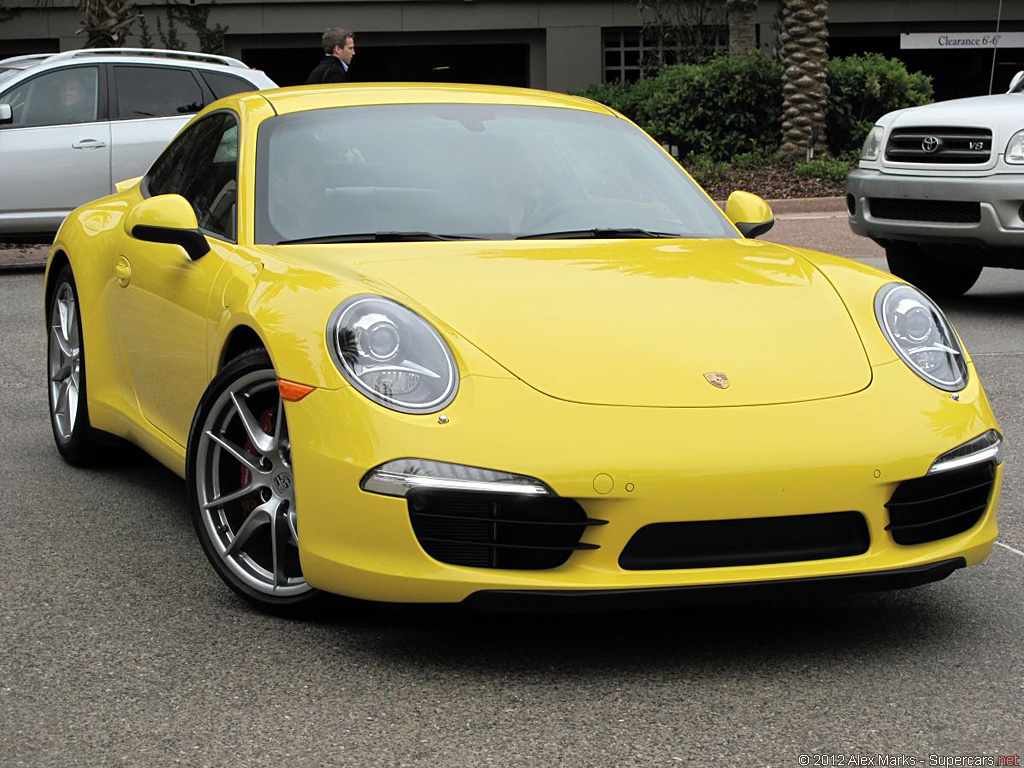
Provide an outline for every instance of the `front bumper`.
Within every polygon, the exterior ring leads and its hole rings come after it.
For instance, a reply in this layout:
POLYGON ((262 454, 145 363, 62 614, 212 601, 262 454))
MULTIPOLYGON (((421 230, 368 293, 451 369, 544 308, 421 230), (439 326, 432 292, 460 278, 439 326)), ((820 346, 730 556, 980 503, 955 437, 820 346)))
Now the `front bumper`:
MULTIPOLYGON (((1024 244, 1024 221, 1021 217, 1021 207, 1024 202, 1024 174, 1000 174, 978 177, 932 176, 908 176, 885 173, 877 170, 857 169, 848 174, 847 194, 855 199, 855 213, 848 218, 852 232, 878 240, 903 240, 981 245, 994 249, 1021 248, 1024 244), (883 198, 918 201, 948 201, 975 202, 980 205, 980 221, 976 223, 929 222, 884 218, 872 216, 870 198, 883 198)), ((1024 250, 1018 258, 1024 266, 1024 250)))
POLYGON ((826 594, 908 588, 941 580, 967 564, 962 557, 939 562, 885 571, 770 581, 640 589, 596 590, 487 590, 474 593, 465 599, 462 604, 474 610, 500 612, 515 612, 520 611, 560 613, 612 610, 641 610, 763 600, 797 600, 826 594))
POLYGON ((286 404, 295 471, 301 564, 308 583, 323 590, 364 599, 400 602, 462 602, 476 593, 517 591, 590 594, 596 592, 771 582, 913 569, 961 558, 966 565, 978 564, 989 554, 997 533, 995 517, 1001 468, 984 514, 970 530, 937 541, 906 546, 894 543, 885 506, 899 482, 924 475, 936 457, 997 425, 972 366, 969 384, 957 400, 925 384, 899 361, 874 367, 872 385, 855 395, 793 404, 754 407, 661 409, 582 405, 551 399, 516 380, 467 376, 442 425, 437 416, 401 415, 371 404, 351 388, 316 391, 300 402, 286 404), (504 470, 540 478, 560 496, 578 501, 589 517, 610 521, 587 529, 581 540, 598 548, 574 552, 563 565, 545 570, 478 568, 445 564, 428 556, 415 537, 406 500, 360 491, 359 482, 369 468, 407 455, 504 470), (852 510, 863 513, 871 539, 863 554, 810 561, 667 570, 623 570, 618 556, 637 530, 652 523, 803 515, 852 510))

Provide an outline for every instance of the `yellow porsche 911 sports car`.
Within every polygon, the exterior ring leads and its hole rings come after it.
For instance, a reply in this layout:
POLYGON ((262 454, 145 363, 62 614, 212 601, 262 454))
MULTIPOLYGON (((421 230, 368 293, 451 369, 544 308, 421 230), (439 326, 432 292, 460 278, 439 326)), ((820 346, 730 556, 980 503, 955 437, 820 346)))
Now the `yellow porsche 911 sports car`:
POLYGON ((135 443, 187 480, 197 536, 216 571, 238 594, 267 610, 294 611, 327 592, 385 602, 458 602, 489 609, 649 606, 668 599, 702 600, 785 591, 912 586, 983 561, 996 539, 1002 439, 975 369, 953 328, 928 296, 892 276, 841 258, 750 239, 772 225, 770 208, 755 196, 735 192, 723 213, 658 144, 622 116, 588 100, 535 91, 471 86, 348 85, 284 89, 223 99, 195 116, 143 177, 69 215, 52 246, 45 283, 50 411, 57 448, 73 464, 96 459, 110 434, 135 443))

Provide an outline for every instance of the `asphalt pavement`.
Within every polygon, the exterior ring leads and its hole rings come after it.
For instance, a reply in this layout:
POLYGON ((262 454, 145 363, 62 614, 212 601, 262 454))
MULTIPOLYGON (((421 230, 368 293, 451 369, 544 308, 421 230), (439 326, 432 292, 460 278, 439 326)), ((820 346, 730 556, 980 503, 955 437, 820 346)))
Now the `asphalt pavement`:
MULTIPOLYGON (((946 758, 1024 754, 1024 400, 1019 396, 1024 364, 1024 272, 987 270, 975 290, 945 307, 973 354, 1007 439, 1007 463, 1000 511, 1001 541, 985 564, 918 589, 788 603, 716 607, 653 613, 570 616, 489 616, 448 608, 389 607, 338 601, 319 619, 290 621, 266 617, 247 608, 219 581, 199 548, 189 521, 183 482, 140 453, 129 453, 113 464, 83 471, 63 464, 52 445, 45 394, 45 339, 40 274, 0 274, 0 458, 6 503, 0 546, 0 766, 378 766, 852 765, 851 757, 905 756, 900 765, 954 765, 946 758)), ((794 214, 782 219, 767 239, 821 248, 883 266, 877 247, 850 234, 842 214, 794 214)))

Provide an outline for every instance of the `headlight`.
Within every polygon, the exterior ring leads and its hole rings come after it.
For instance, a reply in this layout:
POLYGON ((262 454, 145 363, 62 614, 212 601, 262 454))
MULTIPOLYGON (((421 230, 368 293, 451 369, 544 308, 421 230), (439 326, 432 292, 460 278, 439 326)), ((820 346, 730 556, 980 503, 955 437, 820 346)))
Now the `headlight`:
POLYGON ((327 330, 327 343, 333 361, 348 381, 370 399, 391 409, 407 413, 431 413, 442 409, 452 401, 458 389, 458 372, 451 352, 440 334, 426 321, 402 305, 379 296, 357 295, 346 300, 332 313, 327 330))
POLYGON ((860 159, 864 161, 876 161, 879 157, 881 151, 883 138, 885 130, 883 126, 875 125, 871 130, 866 138, 862 148, 860 159))
POLYGON ((1006 148, 1004 156, 1005 162, 1011 164, 1024 164, 1024 129, 1014 134, 1011 138, 1006 148))
POLYGON ((896 352, 915 373, 934 386, 947 391, 960 391, 967 384, 967 371, 964 352, 956 335, 941 311, 927 296, 911 286, 901 283, 891 283, 879 289, 875 299, 875 313, 882 331, 896 352))

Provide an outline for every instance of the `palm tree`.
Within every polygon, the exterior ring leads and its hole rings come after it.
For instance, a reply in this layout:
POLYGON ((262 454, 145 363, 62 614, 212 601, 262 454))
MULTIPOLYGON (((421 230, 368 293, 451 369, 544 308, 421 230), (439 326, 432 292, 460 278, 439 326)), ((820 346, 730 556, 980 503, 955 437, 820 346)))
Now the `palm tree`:
POLYGON ((815 154, 825 150, 825 121, 829 89, 827 83, 828 7, 827 0, 780 0, 781 43, 781 59, 785 69, 783 77, 783 138, 779 153, 786 159, 803 160, 808 149, 812 144, 815 154))
POLYGON ((137 12, 133 0, 76 0, 83 17, 80 28, 87 34, 86 48, 103 47, 120 47, 124 45, 134 23, 141 15, 137 12))
POLYGON ((739 56, 756 49, 756 30, 754 22, 754 16, 759 0, 725 0, 729 40, 729 55, 733 57, 739 56))

